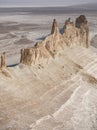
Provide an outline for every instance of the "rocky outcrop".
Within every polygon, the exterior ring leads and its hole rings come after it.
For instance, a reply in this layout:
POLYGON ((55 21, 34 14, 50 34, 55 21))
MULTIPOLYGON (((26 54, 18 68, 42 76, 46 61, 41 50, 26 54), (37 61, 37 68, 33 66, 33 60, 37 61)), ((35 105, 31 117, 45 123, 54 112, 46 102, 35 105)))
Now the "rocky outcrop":
POLYGON ((87 20, 85 16, 84 15, 80 15, 76 20, 75 24, 72 22, 70 18, 66 20, 65 24, 63 28, 63 33, 60 33, 58 25, 56 19, 53 20, 53 23, 51 31, 51 35, 47 36, 42 42, 38 43, 33 47, 28 49, 22 49, 21 52, 21 58, 20 62, 27 65, 41 65, 47 63, 50 58, 54 58, 55 56, 59 54, 60 51, 64 50, 65 47, 73 46, 78 45, 83 46, 87 48, 89 47, 89 29, 87 20))
POLYGON ((80 34, 80 42, 83 46, 88 47, 89 47, 90 42, 89 37, 89 29, 88 22, 85 16, 83 15, 79 16, 76 20, 75 25, 79 30, 80 34))
POLYGON ((85 47, 88 48, 90 43, 89 42, 89 29, 87 20, 85 16, 83 15, 79 16, 76 20, 75 25, 72 21, 71 23, 70 17, 67 21, 66 19, 64 31, 63 37, 64 35, 64 41, 66 41, 68 47, 69 46, 80 45, 85 47))
POLYGON ((6 64, 5 57, 5 51, 1 56, 1 68, 6 68, 6 64))
POLYGON ((32 65, 38 64, 39 65, 46 64, 47 63, 50 56, 49 52, 47 50, 44 45, 45 44, 39 43, 37 43, 34 47, 27 49, 22 49, 21 52, 21 58, 20 63, 22 63, 27 65, 31 65, 34 64, 32 65))
POLYGON ((53 22, 51 33, 51 34, 55 34, 53 33, 58 34, 59 33, 59 29, 56 19, 54 19, 53 22))
MULTIPOLYGON (((70 18, 65 21, 65 25, 63 26, 62 33, 60 30, 57 22, 55 18, 53 21, 51 32, 51 34, 46 37, 43 41, 36 43, 34 47, 30 48, 24 49, 21 50, 21 56, 20 63, 27 65, 37 65, 42 66, 46 64, 47 64, 50 59, 54 58, 59 55, 62 50, 64 51, 64 48, 68 47, 77 46, 75 45, 83 46, 87 48, 89 47, 90 40, 89 39, 89 29, 88 22, 85 16, 83 14, 76 19, 75 23, 72 22, 70 18)), ((1 68, 5 68, 6 66, 5 57, 5 53, 3 53, 3 55, 1 57, 1 68)), ((25 39, 22 39, 22 42, 25 42, 25 39)))

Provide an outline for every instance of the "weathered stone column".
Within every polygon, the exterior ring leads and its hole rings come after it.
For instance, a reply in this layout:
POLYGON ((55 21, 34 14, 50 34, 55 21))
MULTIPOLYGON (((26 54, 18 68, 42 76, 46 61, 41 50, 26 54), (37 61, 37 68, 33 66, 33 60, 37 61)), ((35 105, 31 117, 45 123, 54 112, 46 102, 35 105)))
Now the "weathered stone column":
POLYGON ((76 19, 75 26, 80 29, 81 42, 82 41, 83 42, 83 46, 87 47, 88 48, 90 44, 89 31, 88 21, 87 20, 85 16, 83 15, 81 15, 76 19))
POLYGON ((59 33, 59 29, 56 19, 54 19, 53 22, 51 33, 52 34, 56 33, 57 35, 59 33))
POLYGON ((24 49, 21 49, 21 54, 20 63, 23 63, 24 59, 24 49))
POLYGON ((5 68, 6 66, 5 55, 5 51, 1 56, 1 68, 5 68))

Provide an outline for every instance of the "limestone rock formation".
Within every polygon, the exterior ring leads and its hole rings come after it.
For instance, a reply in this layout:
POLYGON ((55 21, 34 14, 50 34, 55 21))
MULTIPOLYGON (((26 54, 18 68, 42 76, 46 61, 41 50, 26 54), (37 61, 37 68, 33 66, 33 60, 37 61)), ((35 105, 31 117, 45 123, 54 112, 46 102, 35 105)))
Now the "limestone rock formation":
POLYGON ((1 68, 5 68, 6 66, 5 55, 5 51, 1 56, 1 68))
POLYGON ((67 21, 66 19, 65 26, 63 35, 64 37, 64 41, 65 41, 67 46, 71 46, 79 44, 79 39, 77 38, 81 35, 77 33, 79 33, 73 22, 69 21, 71 20, 69 18, 67 21))
POLYGON ((59 33, 59 29, 56 19, 54 19, 53 22, 51 33, 51 34, 55 34, 53 33, 58 34, 59 33))
POLYGON ((22 49, 21 52, 21 58, 20 62, 27 65, 31 65, 31 64, 35 65, 39 64, 37 65, 42 65, 43 62, 43 64, 47 63, 48 59, 49 59, 50 55, 49 53, 42 43, 35 43, 37 44, 33 47, 29 49, 22 49))
POLYGON ((85 47, 89 47, 90 42, 89 39, 89 29, 88 22, 85 16, 83 15, 79 16, 76 20, 75 26, 78 28, 79 28, 80 34, 80 42, 84 45, 85 45, 85 47), (85 44, 84 44, 84 43, 85 43, 85 44))
POLYGON ((37 44, 33 47, 28 49, 25 49, 21 50, 21 58, 20 62, 27 65, 32 65, 36 64, 37 65, 41 65, 47 63, 46 60, 47 62, 50 58, 54 58, 57 54, 58 55, 60 51, 64 50, 65 47, 73 46, 78 45, 86 47, 86 48, 89 47, 89 31, 88 22, 85 16, 84 15, 80 15, 76 20, 75 24, 72 22, 70 18, 67 21, 66 19, 65 26, 63 28, 63 33, 60 33, 58 25, 56 19, 53 20, 53 23, 51 31, 51 35, 47 36, 41 43, 35 43, 37 44))

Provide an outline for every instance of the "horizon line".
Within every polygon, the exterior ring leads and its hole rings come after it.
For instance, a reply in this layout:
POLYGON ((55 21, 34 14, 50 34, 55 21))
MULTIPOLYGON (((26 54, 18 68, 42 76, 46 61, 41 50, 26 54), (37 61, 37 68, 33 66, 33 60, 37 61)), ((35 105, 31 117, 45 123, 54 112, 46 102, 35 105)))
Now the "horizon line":
MULTIPOLYGON (((62 5, 64 4, 57 5, 59 4, 54 5, 56 4, 48 4, 50 5, 45 4, 39 5, 41 4, 29 5, 0 5, 0 8, 9 8, 14 7, 12 8, 22 7, 20 8, 25 7, 25 8, 28 7, 67 7, 79 5, 86 4, 94 4, 90 2, 86 3, 88 2, 84 2, 82 3, 71 4, 67 5, 69 4, 65 5, 67 4, 62 5)), ((94 3, 95 3, 95 2, 94 1, 94 3)), ((97 3, 97 2, 96 1, 96 3, 97 3)))

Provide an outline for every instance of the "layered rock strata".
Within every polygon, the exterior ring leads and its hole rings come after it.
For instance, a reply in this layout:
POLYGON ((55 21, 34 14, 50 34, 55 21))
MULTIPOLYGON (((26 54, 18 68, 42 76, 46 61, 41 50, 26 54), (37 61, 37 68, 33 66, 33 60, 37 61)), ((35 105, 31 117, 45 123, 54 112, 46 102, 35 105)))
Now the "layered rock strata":
POLYGON ((78 45, 83 46, 87 48, 89 47, 89 31, 88 22, 85 16, 83 14, 76 19, 75 25, 73 22, 72 23, 69 17, 68 21, 67 19, 63 28, 63 33, 60 33, 58 25, 56 19, 54 19, 52 27, 51 34, 45 38, 46 39, 41 42, 37 43, 36 44, 34 47, 27 49, 22 49, 21 52, 21 58, 20 63, 22 63, 28 65, 39 65, 47 63, 47 61, 51 58, 52 58, 56 55, 67 46, 71 46, 78 45))
MULTIPOLYGON (((30 48, 24 49, 21 50, 21 56, 20 63, 27 65, 39 65, 41 66, 47 64, 49 60, 53 58, 61 52, 64 48, 73 46, 77 45, 86 47, 87 49, 89 46, 89 31, 88 22, 85 16, 84 15, 80 15, 76 20, 75 24, 72 22, 70 18, 65 21, 65 25, 63 27, 62 32, 62 34, 60 30, 57 22, 55 18, 53 21, 53 26, 52 24, 51 34, 44 39, 43 41, 36 43, 34 47, 30 48)), ((1 68, 2 68, 6 67, 5 58, 5 53, 3 53, 3 55, 1 57, 1 68)))

